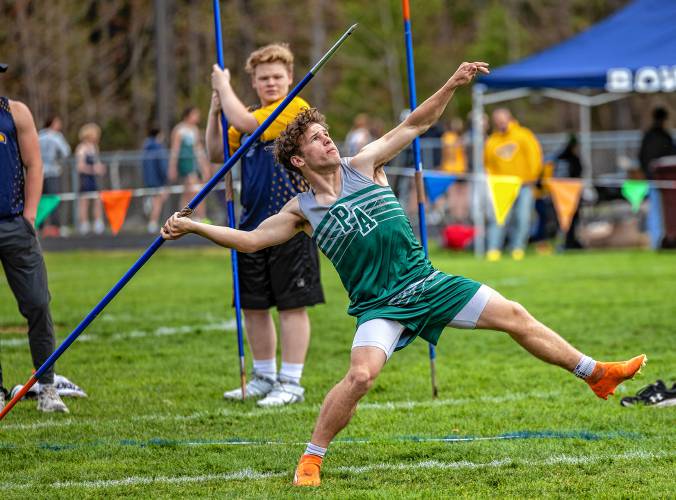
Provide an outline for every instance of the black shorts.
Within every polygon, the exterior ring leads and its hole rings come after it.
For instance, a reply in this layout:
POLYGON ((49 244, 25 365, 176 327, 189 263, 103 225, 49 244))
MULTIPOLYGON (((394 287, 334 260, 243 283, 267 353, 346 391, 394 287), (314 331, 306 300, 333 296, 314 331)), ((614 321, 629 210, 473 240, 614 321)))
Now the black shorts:
POLYGON ((243 309, 267 309, 274 306, 279 310, 287 310, 324 303, 324 296, 320 280, 319 257, 316 245, 306 234, 300 233, 286 243, 248 254, 238 253, 238 262, 241 305, 243 309))

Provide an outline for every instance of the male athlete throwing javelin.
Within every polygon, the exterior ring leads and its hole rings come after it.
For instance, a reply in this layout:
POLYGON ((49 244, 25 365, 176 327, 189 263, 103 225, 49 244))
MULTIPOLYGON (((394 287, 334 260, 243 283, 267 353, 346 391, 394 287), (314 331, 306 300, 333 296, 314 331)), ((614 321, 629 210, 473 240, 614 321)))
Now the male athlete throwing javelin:
POLYGON ((457 88, 470 82, 478 72, 488 73, 488 64, 481 62, 463 63, 443 87, 421 105, 401 124, 351 158, 341 158, 328 132, 324 117, 314 108, 303 111, 275 141, 275 157, 287 168, 301 172, 312 188, 288 202, 278 214, 271 216, 250 232, 203 224, 173 215, 162 228, 163 238, 174 239, 191 232, 241 252, 251 252, 285 242, 301 231, 311 235, 336 268, 351 299, 348 313, 357 317, 357 328, 352 347, 350 368, 347 375, 326 395, 310 442, 296 469, 294 485, 315 486, 320 485, 320 466, 329 443, 349 422, 360 399, 366 394, 393 351, 403 348, 418 336, 435 345, 444 327, 491 329, 506 332, 531 354, 546 362, 560 366, 586 381, 597 396, 606 399, 620 383, 633 377, 647 360, 644 354, 625 362, 598 362, 578 351, 556 333, 532 317, 523 306, 505 298, 490 288, 475 281, 435 270, 414 235, 408 219, 388 185, 383 166, 438 120, 457 88))

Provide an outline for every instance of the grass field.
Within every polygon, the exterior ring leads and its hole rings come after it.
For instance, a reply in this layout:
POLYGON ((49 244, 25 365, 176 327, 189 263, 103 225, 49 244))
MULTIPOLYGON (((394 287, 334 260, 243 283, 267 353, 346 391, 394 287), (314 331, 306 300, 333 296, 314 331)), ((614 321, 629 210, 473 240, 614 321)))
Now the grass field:
MULTIPOLYGON (((650 357, 642 378, 625 384, 624 391, 608 402, 597 399, 580 379, 528 356, 505 335, 491 332, 445 330, 438 349, 439 400, 431 401, 426 344, 420 340, 394 356, 350 424, 328 451, 321 489, 299 491, 290 485, 293 469, 309 435, 323 396, 346 371, 355 321, 346 315, 347 298, 334 271, 323 261, 323 280, 329 304, 311 310, 313 337, 304 377, 306 403, 277 410, 259 410, 254 403, 225 403, 220 394, 238 383, 237 353, 230 301, 227 255, 221 250, 161 250, 58 362, 57 371, 84 387, 90 398, 69 401, 70 415, 39 415, 33 402, 21 402, 0 425, 0 498, 50 497, 169 496, 291 497, 301 494, 328 497, 668 497, 676 493, 676 408, 622 408, 618 399, 659 378, 676 382, 676 253, 612 252, 529 258, 519 264, 508 261, 488 265, 469 256, 433 251, 432 258, 438 268, 483 281, 523 304, 583 351, 598 359, 623 359, 644 352, 650 357)), ((137 252, 63 253, 46 255, 59 340, 63 339, 138 256, 137 252)), ((25 381, 31 370, 24 326, 3 277, 0 273, 0 353, 7 387, 25 381)))

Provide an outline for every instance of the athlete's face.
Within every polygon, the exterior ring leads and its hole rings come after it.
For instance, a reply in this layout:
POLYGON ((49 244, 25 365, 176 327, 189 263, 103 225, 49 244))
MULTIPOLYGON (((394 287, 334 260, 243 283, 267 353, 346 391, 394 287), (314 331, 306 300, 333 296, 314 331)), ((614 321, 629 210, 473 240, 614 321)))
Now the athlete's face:
POLYGON ((283 98, 288 94, 290 86, 292 82, 292 76, 285 65, 280 62, 274 62, 270 63, 264 63, 257 65, 252 76, 252 86, 255 90, 261 102, 264 106, 270 104, 283 98))
POLYGON ((327 129, 323 126, 317 123, 313 123, 308 127, 303 136, 301 146, 301 160, 307 168, 316 171, 320 171, 329 168, 331 168, 340 163, 340 156, 339 151, 330 137, 327 129))

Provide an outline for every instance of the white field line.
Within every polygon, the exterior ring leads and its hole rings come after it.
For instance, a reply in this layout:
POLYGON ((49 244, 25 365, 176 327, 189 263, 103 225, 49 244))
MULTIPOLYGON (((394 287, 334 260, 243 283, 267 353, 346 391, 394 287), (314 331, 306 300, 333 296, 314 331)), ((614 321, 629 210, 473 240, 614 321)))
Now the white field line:
MULTIPOLYGON (((433 460, 409 463, 380 463, 361 466, 346 466, 331 468, 326 471, 330 476, 339 474, 358 475, 378 471, 442 470, 462 469, 497 468, 508 466, 539 467, 562 465, 587 465, 605 461, 644 461, 676 456, 676 452, 651 452, 639 450, 618 454, 590 455, 553 455, 540 460, 528 460, 514 459, 509 457, 486 462, 457 461, 453 462, 444 462, 433 460)), ((102 489, 130 486, 161 484, 190 484, 210 482, 224 482, 246 480, 259 480, 291 476, 291 471, 279 472, 260 472, 247 468, 242 470, 225 473, 190 476, 134 476, 117 479, 109 479, 86 481, 59 481, 48 484, 31 482, 25 483, 0 483, 0 491, 21 490, 32 488, 69 489, 73 488, 102 489)))
MULTIPOLYGON (((193 333, 197 330, 204 331, 232 331, 236 330, 236 321, 233 319, 229 320, 212 323, 180 326, 161 326, 152 331, 136 330, 114 334, 111 336, 104 336, 94 333, 81 335, 78 339, 79 342, 100 341, 111 341, 126 340, 150 337, 158 337, 178 335, 185 335, 193 333)), ((11 347, 24 346, 28 344, 27 336, 23 336, 19 338, 0 339, 0 347, 4 348, 11 347)))
MULTIPOLYGON (((301 413, 316 413, 320 410, 320 405, 295 405, 278 408, 262 408, 244 412, 235 410, 223 409, 212 411, 201 411, 186 415, 160 414, 153 414, 132 416, 128 419, 78 419, 70 418, 66 420, 39 422, 27 424, 0 424, 0 429, 7 430, 35 430, 43 428, 73 426, 95 426, 119 423, 123 425, 128 425, 130 421, 153 421, 157 422, 166 421, 188 421, 211 417, 226 417, 255 418, 273 415, 285 415, 301 413)), ((373 411, 441 407, 465 405, 475 403, 487 403, 498 404, 530 399, 550 399, 558 396, 560 392, 533 392, 529 393, 517 393, 500 396, 484 396, 473 398, 446 399, 427 401, 408 401, 386 402, 363 403, 358 406, 358 411, 373 411)))

